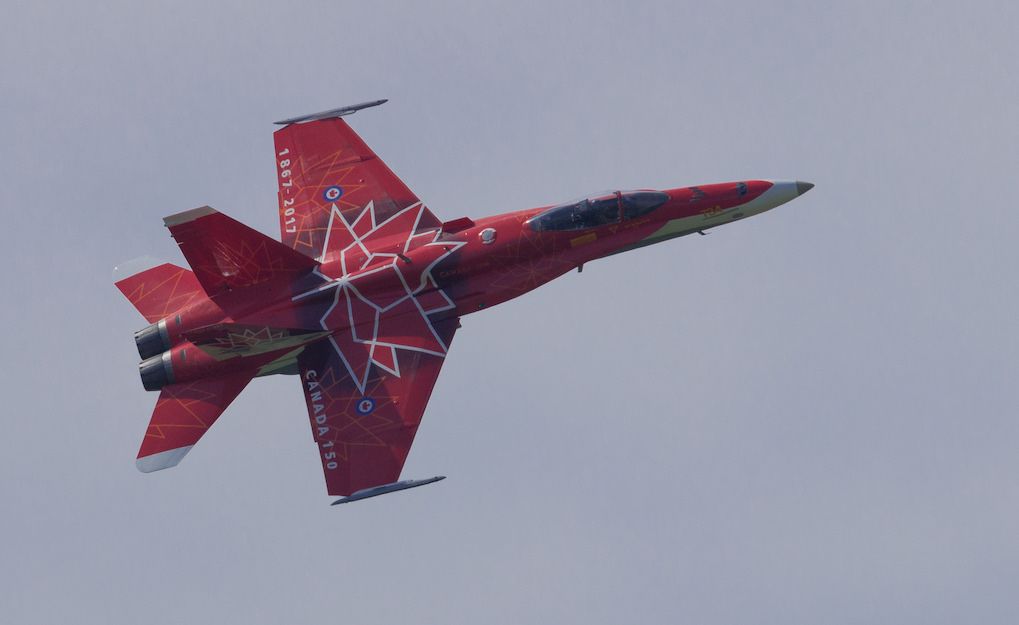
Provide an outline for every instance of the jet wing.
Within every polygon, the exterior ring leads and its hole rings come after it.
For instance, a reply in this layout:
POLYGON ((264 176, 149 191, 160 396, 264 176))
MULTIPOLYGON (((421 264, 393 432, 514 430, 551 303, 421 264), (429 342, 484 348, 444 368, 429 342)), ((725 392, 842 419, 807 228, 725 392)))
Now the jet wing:
MULTIPOLYGON (((297 358, 314 437, 318 445, 329 495, 347 495, 366 489, 391 484, 398 480, 445 356, 445 352, 458 326, 456 317, 432 323, 428 341, 441 340, 441 350, 406 347, 408 336, 400 337, 401 346, 392 350, 394 361, 382 366, 373 359, 363 382, 354 376, 347 361, 358 347, 348 343, 341 349, 333 339, 312 344, 297 358)), ((377 340, 383 343, 388 338, 380 335, 377 340)))
MULTIPOLYGON (((373 203, 376 222, 381 224, 401 211, 420 202, 414 194, 351 129, 344 120, 337 117, 318 119, 313 115, 287 121, 313 120, 288 125, 274 133, 278 171, 281 238, 283 243, 313 258, 321 259, 334 206, 348 224, 353 223, 369 203, 373 203)), ((440 228, 441 222, 424 207, 418 229, 440 228)))

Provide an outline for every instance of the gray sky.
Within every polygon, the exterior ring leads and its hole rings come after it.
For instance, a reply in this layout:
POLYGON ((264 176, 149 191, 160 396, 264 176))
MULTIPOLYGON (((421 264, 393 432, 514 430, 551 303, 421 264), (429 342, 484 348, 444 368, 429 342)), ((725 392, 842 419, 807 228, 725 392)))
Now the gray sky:
POLYGON ((1019 454, 1015 192, 1019 138, 1019 8, 1007 2, 705 3, 679 8, 672 2, 295 2, 252 9, 248 3, 16 2, 0 22, 0 185, 4 312, 0 465, 0 622, 142 622, 583 623, 902 623, 1015 622, 1019 614, 1019 454), (156 397, 141 388, 132 333, 145 323, 110 282, 113 266, 144 254, 184 263, 160 218, 206 203, 274 237, 277 233, 272 120, 377 98, 391 102, 349 118, 353 127, 440 218, 476 217, 555 203, 606 188, 665 188, 753 178, 802 179, 818 185, 807 196, 752 220, 604 260, 503 306, 464 318, 405 469, 405 477, 450 476, 438 485, 331 509, 296 379, 276 376, 255 381, 178 468, 144 476, 133 462, 156 397))

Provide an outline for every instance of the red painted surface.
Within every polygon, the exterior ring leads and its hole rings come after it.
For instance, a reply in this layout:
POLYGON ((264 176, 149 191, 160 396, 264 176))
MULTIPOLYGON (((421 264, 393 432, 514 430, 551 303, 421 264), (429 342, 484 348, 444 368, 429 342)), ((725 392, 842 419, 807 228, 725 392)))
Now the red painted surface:
POLYGON ((570 229, 537 230, 550 206, 479 219, 461 218, 442 224, 340 118, 288 125, 275 134, 282 244, 210 209, 198 209, 167 218, 167 225, 195 273, 165 263, 116 283, 150 323, 164 320, 171 369, 138 458, 193 445, 254 375, 297 373, 304 388, 311 425, 318 446, 329 494, 338 496, 397 481, 461 316, 508 301, 597 258, 729 222, 792 199, 789 183, 750 181, 673 189, 643 196, 622 191, 592 199, 596 212, 557 208, 555 223, 570 229), (628 219, 625 202, 641 197, 659 198, 656 210, 628 219), (777 184, 785 195, 765 196, 777 184))

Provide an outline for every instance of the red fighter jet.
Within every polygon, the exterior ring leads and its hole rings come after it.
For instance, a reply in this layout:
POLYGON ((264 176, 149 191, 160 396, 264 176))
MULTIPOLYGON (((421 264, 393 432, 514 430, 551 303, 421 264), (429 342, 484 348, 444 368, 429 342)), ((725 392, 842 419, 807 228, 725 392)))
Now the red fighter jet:
POLYGON ((206 206, 164 218, 192 270, 144 257, 115 268, 114 283, 151 324, 135 334, 143 386, 160 394, 137 458, 137 468, 146 473, 177 465, 253 377, 275 374, 299 375, 328 490, 341 503, 426 484, 443 477, 397 482, 461 316, 506 302, 595 259, 694 233, 759 214, 798 197, 814 186, 805 182, 756 180, 670 189, 606 192, 568 203, 477 219, 438 220, 340 117, 385 102, 381 100, 277 122, 285 127, 275 132, 281 243, 206 206))

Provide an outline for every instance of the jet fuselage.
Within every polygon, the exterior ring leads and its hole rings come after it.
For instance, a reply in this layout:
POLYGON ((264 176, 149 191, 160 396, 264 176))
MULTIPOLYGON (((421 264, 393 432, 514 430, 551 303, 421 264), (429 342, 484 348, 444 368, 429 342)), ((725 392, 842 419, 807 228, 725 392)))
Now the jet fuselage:
POLYGON ((376 101, 286 120, 274 135, 281 240, 269 237, 205 206, 163 219, 192 270, 144 256, 114 269, 114 283, 151 325, 135 334, 144 388, 160 393, 135 463, 147 473, 177 465, 252 378, 274 374, 299 374, 328 492, 351 501, 435 482, 441 477, 397 482, 460 318, 513 299, 594 260, 744 219, 794 199, 814 186, 805 182, 753 180, 665 190, 611 191, 560 204, 477 219, 462 218, 444 222, 433 214, 340 117, 384 102, 376 101))

